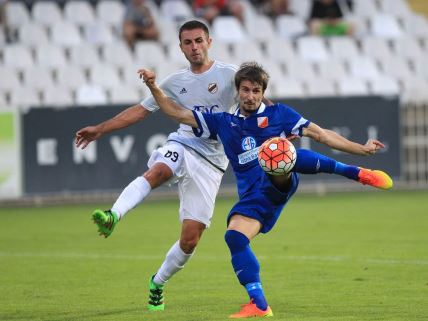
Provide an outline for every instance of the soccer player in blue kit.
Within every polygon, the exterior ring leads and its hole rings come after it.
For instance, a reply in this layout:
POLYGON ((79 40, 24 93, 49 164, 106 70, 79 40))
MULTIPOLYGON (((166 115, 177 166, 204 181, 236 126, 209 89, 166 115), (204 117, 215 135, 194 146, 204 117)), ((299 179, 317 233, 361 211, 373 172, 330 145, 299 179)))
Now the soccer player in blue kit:
POLYGON ((260 266, 248 243, 257 235, 269 232, 273 227, 285 205, 297 189, 299 179, 297 174, 331 173, 341 175, 353 180, 382 189, 391 189, 393 184, 390 177, 382 171, 365 169, 345 164, 310 150, 297 149, 297 161, 291 172, 285 175, 273 176, 266 174, 259 165, 257 159, 258 147, 269 138, 277 136, 306 136, 337 150, 358 155, 372 155, 385 146, 380 141, 370 139, 363 145, 349 140, 330 130, 324 129, 304 118, 293 109, 283 104, 265 105, 262 101, 269 77, 260 65, 254 62, 242 64, 235 76, 235 84, 239 97, 239 106, 234 114, 224 113, 203 113, 183 108, 167 97, 155 82, 155 74, 151 71, 142 68, 139 72, 162 111, 179 122, 191 126, 196 136, 218 138, 222 141, 226 155, 230 161, 237 181, 239 200, 232 208, 227 219, 227 230, 225 234, 225 240, 231 252, 231 261, 238 280, 246 289, 250 298, 250 303, 243 305, 240 311, 229 316, 232 318, 263 317, 274 316, 264 295, 259 274, 260 266), (261 120, 263 120, 263 126, 259 126, 261 120))

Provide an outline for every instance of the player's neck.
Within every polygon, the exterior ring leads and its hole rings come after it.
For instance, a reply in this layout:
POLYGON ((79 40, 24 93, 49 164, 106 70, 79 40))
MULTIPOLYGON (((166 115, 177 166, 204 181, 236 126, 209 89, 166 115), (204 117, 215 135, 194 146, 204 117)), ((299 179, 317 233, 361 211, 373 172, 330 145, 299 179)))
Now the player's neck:
POLYGON ((193 64, 191 64, 190 68, 192 72, 196 74, 200 74, 205 72, 210 69, 213 64, 214 64, 214 60, 208 60, 202 64, 197 64, 199 65, 193 64))

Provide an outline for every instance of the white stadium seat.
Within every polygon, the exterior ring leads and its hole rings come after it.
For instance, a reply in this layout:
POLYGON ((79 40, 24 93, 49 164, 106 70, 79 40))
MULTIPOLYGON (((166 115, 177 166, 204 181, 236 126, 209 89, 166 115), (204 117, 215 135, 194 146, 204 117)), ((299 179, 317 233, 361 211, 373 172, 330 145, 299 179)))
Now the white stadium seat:
POLYGON ((362 79, 354 78, 346 78, 339 80, 337 84, 338 88, 338 91, 341 96, 366 96, 370 93, 369 92, 366 82, 362 79))
POLYGON ((114 43, 115 40, 113 34, 111 27, 102 23, 99 22, 87 25, 83 28, 84 32, 84 38, 86 43, 94 44, 97 45, 101 45, 114 43))
POLYGON ((372 92, 373 94, 382 95, 398 95, 400 92, 400 88, 399 84, 397 80, 393 78, 385 76, 384 76, 368 81, 371 86, 372 92))
POLYGON ((313 78, 315 79, 308 80, 306 81, 307 91, 307 95, 310 97, 332 97, 337 95, 336 90, 334 84, 332 80, 319 78, 313 78))
POLYGON ((58 45, 67 47, 68 46, 76 46, 82 43, 82 39, 78 29, 74 24, 67 22, 61 22, 52 26, 51 30, 53 43, 58 45))
POLYGON ((149 67, 164 63, 166 60, 166 56, 162 47, 161 44, 155 41, 142 41, 136 43, 135 48, 135 56, 138 61, 144 66, 149 67))
POLYGON ((52 44, 48 44, 43 46, 36 48, 36 61, 39 66, 43 66, 49 68, 54 68, 62 66, 66 63, 66 58, 64 48, 56 46, 52 44))
POLYGON ((394 16, 385 14, 378 14, 371 17, 371 33, 375 36, 391 39, 398 38, 403 36, 403 31, 399 24, 397 20, 394 16))
POLYGON ((78 66, 86 68, 89 68, 95 64, 97 64, 100 62, 100 58, 97 49, 94 45, 86 44, 81 44, 83 45, 75 46, 71 47, 69 51, 70 55, 70 63, 74 66, 78 66))
POLYGON ((275 41, 266 43, 266 48, 267 58, 268 58, 274 61, 281 62, 287 62, 291 60, 297 59, 297 55, 294 49, 292 41, 288 39, 278 39, 275 41))
POLYGON ((76 103, 83 106, 92 105, 104 105, 108 103, 106 92, 102 88, 101 86, 97 85, 90 84, 86 84, 79 87, 76 92, 76 103))
POLYGON ((23 68, 27 68, 33 66, 34 62, 30 49, 26 47, 21 45, 16 44, 14 45, 10 45, 6 46, 3 50, 3 58, 4 64, 8 66, 22 69, 23 68))
POLYGON ((292 12, 303 19, 305 19, 309 18, 310 13, 312 6, 312 1, 310 0, 290 0, 290 11, 292 12))
POLYGON ((411 35, 414 37, 426 37, 428 34, 428 20, 426 16, 421 14, 412 14, 412 15, 404 17, 401 18, 403 24, 403 28, 405 32, 406 35, 411 35))
POLYGON ((28 23, 19 27, 18 30, 20 43, 23 45, 32 46, 34 47, 47 44, 49 41, 45 27, 41 25, 34 23, 28 23))
POLYGON ((181 21, 190 18, 194 17, 192 10, 186 1, 180 0, 165 0, 161 1, 160 8, 160 16, 175 21, 181 21))
POLYGON ((40 99, 37 91, 33 88, 23 87, 21 85, 21 87, 14 90, 10 95, 10 104, 13 106, 24 108, 41 106, 40 105, 40 99))
POLYGON ((400 79, 409 78, 413 76, 413 72, 410 68, 409 62, 404 58, 396 56, 390 56, 390 57, 380 60, 380 64, 382 68, 384 75, 400 79))
POLYGON ((277 97, 282 98, 301 98, 305 96, 305 93, 304 88, 302 82, 296 79, 292 78, 284 78, 282 82, 277 84, 275 84, 275 93, 277 97))
POLYGON ((53 1, 38 1, 34 3, 32 10, 33 21, 39 24, 44 26, 49 27, 55 24, 63 22, 63 16, 60 8, 57 2, 53 1))
POLYGON ((59 107, 63 107, 70 106, 74 104, 73 96, 71 90, 67 88, 61 86, 57 86, 55 87, 51 87, 46 89, 42 91, 43 101, 44 105, 59 107))
POLYGON ((265 61, 264 56, 258 42, 247 42, 249 43, 242 44, 238 44, 233 47, 234 57, 234 61, 240 64, 244 62, 253 61, 262 62, 264 59, 265 61))
POLYGON ((120 27, 122 25, 124 13, 125 13, 125 9, 124 5, 121 1, 111 0, 105 0, 103 1, 98 1, 96 8, 96 16, 98 20, 108 25, 116 27, 120 27))
POLYGON ((134 104, 138 103, 141 99, 141 98, 138 92, 135 88, 133 88, 126 86, 122 86, 118 87, 115 87, 110 90, 110 99, 111 103, 118 104, 134 104))
POLYGON ((5 10, 8 23, 8 25, 14 27, 18 27, 30 22, 30 15, 28 10, 24 2, 13 1, 9 1, 6 6, 5 10))
POLYGON ((412 15, 412 13, 406 1, 402 0, 379 0, 380 7, 380 11, 383 13, 392 15, 398 17, 408 17, 412 15))
POLYGON ((409 59, 416 59, 423 56, 426 56, 426 53, 424 53, 418 39, 413 37, 404 37, 402 38, 394 39, 392 43, 395 51, 398 56, 409 59))
POLYGON ((279 15, 276 20, 276 26, 278 33, 281 38, 290 39, 296 38, 303 35, 307 32, 307 27, 305 21, 301 18, 296 16, 284 15, 279 15))
POLYGON ((288 77, 293 78, 300 80, 306 80, 311 79, 316 77, 314 69, 312 64, 307 62, 307 61, 300 59, 294 59, 296 60, 291 60, 285 63, 288 77))
POLYGON ((375 1, 371 0, 354 0, 354 5, 353 12, 356 16, 363 17, 369 17, 379 12, 379 8, 377 6, 375 1))
POLYGON ((68 21, 77 25, 82 26, 93 24, 95 20, 94 11, 91 5, 88 1, 78 0, 74 1, 66 1, 64 8, 64 16, 68 21))
POLYGON ((373 37, 369 36, 367 37, 363 37, 361 40, 362 51, 364 55, 374 58, 380 61, 387 58, 391 57, 393 53, 392 49, 389 45, 387 39, 382 38, 378 37, 373 37))
POLYGON ((57 84, 64 88, 67 88, 71 90, 76 90, 82 85, 87 83, 87 81, 83 69, 76 66, 64 65, 56 69, 56 76, 57 84))
POLYGON ((218 16, 214 21, 212 25, 212 36, 216 41, 228 43, 239 43, 243 42, 247 40, 247 35, 242 25, 236 17, 230 16, 218 16))
MULTIPOLYGON (((188 62, 180 48, 178 44, 178 42, 174 42, 167 45, 166 44, 168 56, 168 60, 172 62, 186 65, 188 62)), ((211 57, 211 52, 210 55, 211 57)))
POLYGON ((209 52, 209 56, 214 59, 216 59, 225 62, 230 62, 232 61, 232 57, 231 53, 229 49, 230 45, 225 43, 219 42, 213 42, 209 52))
POLYGON ((355 39, 350 37, 330 37, 329 42, 331 53, 334 58, 345 60, 350 58, 357 57, 361 55, 357 46, 355 39))
POLYGON ((114 66, 119 67, 126 65, 132 64, 134 59, 132 53, 126 43, 122 41, 116 41, 113 43, 102 46, 102 57, 105 62, 114 66))
POLYGON ((314 36, 308 36, 302 37, 297 39, 296 48, 297 46, 297 52, 300 58, 309 61, 313 62, 320 61, 325 61, 329 59, 329 54, 327 50, 326 45, 323 38, 314 36))
POLYGON ((39 91, 43 89, 53 87, 54 83, 52 70, 43 66, 39 65, 40 66, 34 66, 30 68, 23 69, 23 81, 25 86, 29 88, 33 88, 39 91))
POLYGON ((89 78, 91 84, 98 85, 105 89, 111 89, 121 84, 121 82, 118 71, 115 67, 105 64, 95 64, 90 69, 90 73, 89 78))
POLYGON ((354 57, 348 60, 350 71, 351 76, 357 78, 366 79, 373 79, 379 77, 380 72, 375 60, 373 58, 364 56, 354 57))
POLYGON ((260 42, 276 41, 278 37, 273 21, 269 17, 262 15, 256 15, 253 19, 249 20, 245 20, 245 27, 248 34, 251 38, 256 40, 260 42), (254 22, 257 21, 257 23, 254 22))
POLYGON ((343 62, 339 60, 333 59, 331 59, 326 61, 320 62, 318 62, 317 65, 320 76, 322 79, 335 80, 341 79, 347 77, 347 72, 346 70, 343 62))
POLYGON ((17 88, 21 87, 21 82, 20 82, 18 73, 16 69, 8 66, 0 66, 0 92, 12 91, 16 89, 17 88))

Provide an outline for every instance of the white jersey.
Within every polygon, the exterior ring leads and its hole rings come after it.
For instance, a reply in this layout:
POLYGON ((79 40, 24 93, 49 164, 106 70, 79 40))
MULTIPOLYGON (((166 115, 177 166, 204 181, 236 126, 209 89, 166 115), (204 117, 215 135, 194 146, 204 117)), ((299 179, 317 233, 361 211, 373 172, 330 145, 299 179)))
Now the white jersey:
MULTIPOLYGON (((208 71, 200 74, 193 73, 189 68, 181 70, 169 76, 162 82, 160 86, 166 94, 170 98, 180 105, 190 110, 213 113, 220 112, 231 112, 237 106, 237 95, 234 82, 234 76, 238 68, 234 65, 224 63, 216 60, 208 71)), ((215 136, 213 139, 196 137, 191 127, 187 125, 181 124, 177 131, 170 134, 168 138, 169 141, 176 141, 194 150, 211 163, 222 170, 226 170, 228 163, 221 143, 215 136)), ((153 97, 151 96, 142 101, 141 105, 148 110, 153 112, 160 109, 153 97)))

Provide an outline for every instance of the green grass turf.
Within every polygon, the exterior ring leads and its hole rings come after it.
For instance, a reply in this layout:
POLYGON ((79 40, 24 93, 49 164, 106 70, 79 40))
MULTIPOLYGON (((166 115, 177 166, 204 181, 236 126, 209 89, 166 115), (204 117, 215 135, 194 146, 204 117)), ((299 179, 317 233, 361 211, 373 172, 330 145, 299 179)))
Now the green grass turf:
MULTIPOLYGON (((223 240, 226 215, 234 200, 218 200, 213 225, 205 234, 195 255, 188 265, 170 281, 166 288, 166 312, 150 312, 145 309, 148 279, 156 270, 170 246, 178 237, 179 229, 177 201, 143 204, 123 220, 109 239, 97 237, 96 228, 89 219, 93 206, 0 209, 0 320, 172 320, 226 320, 228 315, 238 310, 239 305, 247 301, 246 293, 236 280, 229 262, 229 252, 223 240)), ((351 194, 330 194, 326 196, 298 195, 288 205, 274 230, 255 239, 253 246, 262 267, 261 275, 268 301, 275 314, 274 320, 301 321, 428 320, 428 192, 372 192, 351 194)))

